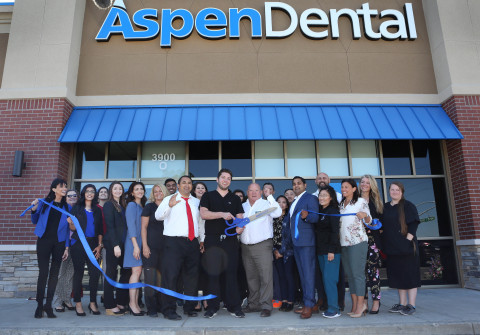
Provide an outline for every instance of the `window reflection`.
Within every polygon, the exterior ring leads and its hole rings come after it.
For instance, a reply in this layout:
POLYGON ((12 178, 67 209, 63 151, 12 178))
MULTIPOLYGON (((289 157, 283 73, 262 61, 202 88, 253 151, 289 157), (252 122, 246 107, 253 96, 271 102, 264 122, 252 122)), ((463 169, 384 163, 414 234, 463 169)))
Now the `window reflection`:
POLYGON ((347 150, 347 145, 346 141, 319 141, 318 144, 319 149, 320 165, 319 170, 327 174, 331 177, 336 176, 348 176, 349 172, 347 150))
POLYGON ((360 176, 366 174, 375 175, 380 175, 379 162, 379 158, 376 141, 350 141, 350 147, 351 151, 353 175, 356 176, 360 176))
POLYGON ((411 175, 412 173, 411 167, 410 150, 409 141, 382 141, 383 157, 384 157, 385 175, 411 175))
POLYGON ((441 152, 440 147, 440 143, 437 141, 413 141, 413 147, 415 163, 416 175, 443 174, 443 165, 441 152))
POLYGON ((283 141, 255 141, 255 173, 256 177, 281 177, 285 176, 284 163, 284 158, 283 141))
POLYGON ((119 143, 113 142, 109 144, 108 171, 108 179, 136 178, 137 156, 137 143, 131 142, 119 143))
POLYGON ((223 141, 222 144, 222 168, 226 168, 231 170, 234 177, 252 177, 252 159, 251 141, 223 141))
POLYGON ((315 141, 287 141, 287 155, 288 175, 289 177, 300 176, 304 177, 311 176, 316 176, 317 172, 316 164, 315 141))
POLYGON ((158 179, 173 178, 176 180, 180 177, 185 174, 185 142, 146 142, 142 144, 142 152, 141 175, 142 178, 160 178, 158 179))
POLYGON ((195 142, 189 142, 189 172, 192 177, 216 177, 219 170, 218 152, 219 150, 218 148, 219 142, 213 141, 197 141, 195 142))
POLYGON ((97 143, 79 143, 77 146, 75 177, 77 179, 104 179, 105 159, 105 143, 97 143))

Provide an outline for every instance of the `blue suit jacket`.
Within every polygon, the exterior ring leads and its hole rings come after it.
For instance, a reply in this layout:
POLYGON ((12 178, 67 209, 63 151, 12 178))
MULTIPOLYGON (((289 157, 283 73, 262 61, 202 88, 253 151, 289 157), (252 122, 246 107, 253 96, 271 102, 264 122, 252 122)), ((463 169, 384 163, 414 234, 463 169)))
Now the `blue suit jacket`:
MULTIPOLYGON (((48 206, 43 214, 42 211, 44 204, 40 203, 37 208, 35 212, 31 214, 31 219, 32 223, 36 225, 34 233, 41 238, 45 232, 51 207, 48 206)), ((57 232, 58 239, 59 243, 65 241, 65 246, 68 247, 70 243, 70 232, 69 225, 67 221, 67 215, 63 214, 62 213, 57 232)), ((70 205, 67 204, 68 208, 69 212, 71 209, 70 205)))
POLYGON ((315 246, 315 224, 318 222, 319 214, 309 213, 305 220, 299 217, 298 225, 299 235, 298 239, 295 239, 295 219, 297 214, 303 210, 310 210, 315 212, 319 212, 319 204, 318 199, 309 193, 305 192, 298 201, 295 207, 295 209, 290 219, 290 213, 285 214, 284 222, 290 224, 291 238, 294 246, 315 246))

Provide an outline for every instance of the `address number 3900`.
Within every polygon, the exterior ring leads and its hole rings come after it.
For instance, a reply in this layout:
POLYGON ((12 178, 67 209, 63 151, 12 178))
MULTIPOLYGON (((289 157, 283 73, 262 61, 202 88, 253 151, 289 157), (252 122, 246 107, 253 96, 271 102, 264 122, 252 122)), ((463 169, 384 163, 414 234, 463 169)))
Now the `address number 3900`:
POLYGON ((167 162, 170 161, 174 161, 175 159, 175 154, 173 153, 167 153, 161 154, 163 153, 160 153, 156 154, 152 154, 152 161, 158 161, 160 162, 159 167, 161 170, 165 170, 167 167, 167 162))

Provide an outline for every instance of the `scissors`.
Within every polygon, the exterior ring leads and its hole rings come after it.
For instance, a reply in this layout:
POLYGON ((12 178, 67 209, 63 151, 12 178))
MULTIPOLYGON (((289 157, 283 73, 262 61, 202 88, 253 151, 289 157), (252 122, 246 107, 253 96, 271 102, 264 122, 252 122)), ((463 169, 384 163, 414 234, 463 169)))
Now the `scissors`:
POLYGON ((241 228, 252 221, 267 215, 271 213, 277 209, 277 207, 272 207, 267 209, 250 216, 246 218, 241 219, 239 218, 234 218, 232 222, 231 223, 226 220, 225 221, 228 226, 225 230, 225 234, 228 236, 234 236, 238 234, 236 232, 232 233, 227 232, 234 228, 240 227, 241 228))

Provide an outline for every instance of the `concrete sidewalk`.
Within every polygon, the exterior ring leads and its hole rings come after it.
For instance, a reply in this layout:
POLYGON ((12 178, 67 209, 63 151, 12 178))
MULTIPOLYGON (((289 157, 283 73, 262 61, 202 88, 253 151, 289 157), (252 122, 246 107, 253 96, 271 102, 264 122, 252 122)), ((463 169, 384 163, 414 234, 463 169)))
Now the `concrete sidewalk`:
MULTIPOLYGON (((388 309, 398 301, 396 290, 383 290, 382 295, 382 306, 378 315, 370 315, 357 319, 350 318, 346 313, 335 319, 326 319, 317 314, 308 320, 301 320, 294 312, 286 313, 275 310, 270 318, 262 318, 257 314, 247 314, 246 319, 237 319, 229 315, 225 310, 221 310, 214 319, 206 319, 201 316, 194 318, 184 317, 181 308, 177 310, 184 318, 180 321, 170 321, 163 318, 137 317, 128 315, 117 317, 104 315, 104 309, 100 307, 102 315, 96 316, 88 314, 84 317, 77 317, 74 311, 67 311, 63 313, 56 313, 57 319, 34 319, 33 315, 36 307, 36 302, 23 299, 0 299, 0 334, 18 335, 75 334, 119 334, 123 335, 136 334, 271 334, 279 335, 306 334, 423 334, 480 334, 480 291, 457 288, 440 288, 438 289, 420 289, 417 300, 417 312, 412 316, 403 316, 397 313, 388 313, 388 309)), ((87 312, 87 300, 84 300, 84 307, 87 312)), ((350 304, 347 298, 347 311, 350 304)))

